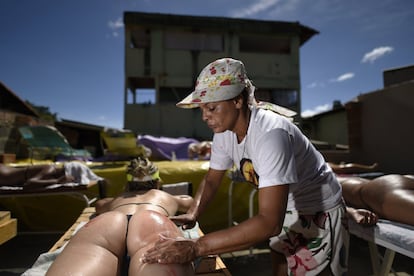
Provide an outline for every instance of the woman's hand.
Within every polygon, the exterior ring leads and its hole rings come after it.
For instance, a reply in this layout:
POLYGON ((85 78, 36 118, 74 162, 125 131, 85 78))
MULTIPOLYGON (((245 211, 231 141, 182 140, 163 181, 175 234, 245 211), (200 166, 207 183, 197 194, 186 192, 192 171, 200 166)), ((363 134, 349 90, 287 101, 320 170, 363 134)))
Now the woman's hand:
POLYGON ((187 263, 193 261, 197 257, 196 252, 196 240, 174 239, 166 237, 160 234, 160 239, 155 243, 154 247, 150 249, 145 253, 141 259, 142 263, 160 263, 164 264, 175 263, 187 263))
POLYGON ((347 207, 347 212, 350 217, 358 224, 365 226, 371 226, 375 225, 378 221, 378 215, 373 212, 370 211, 365 209, 358 209, 350 207, 347 207))

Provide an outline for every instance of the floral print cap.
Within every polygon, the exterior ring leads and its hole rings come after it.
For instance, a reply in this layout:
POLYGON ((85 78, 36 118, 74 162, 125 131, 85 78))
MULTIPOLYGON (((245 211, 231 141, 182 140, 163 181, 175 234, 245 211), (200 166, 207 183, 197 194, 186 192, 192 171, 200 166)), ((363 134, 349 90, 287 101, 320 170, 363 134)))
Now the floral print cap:
POLYGON ((194 108, 199 107, 199 104, 203 103, 223 101, 231 99, 239 95, 245 87, 250 87, 251 83, 246 74, 246 71, 244 65, 241 61, 230 58, 223 58, 214 61, 206 66, 199 75, 197 79, 194 91, 180 102, 176 104, 178 107, 185 108, 194 108))

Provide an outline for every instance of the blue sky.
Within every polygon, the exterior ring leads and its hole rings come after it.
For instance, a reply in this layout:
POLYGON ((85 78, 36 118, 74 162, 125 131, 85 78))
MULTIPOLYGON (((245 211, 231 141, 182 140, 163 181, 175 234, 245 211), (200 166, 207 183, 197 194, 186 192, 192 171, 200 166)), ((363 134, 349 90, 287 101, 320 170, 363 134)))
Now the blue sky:
POLYGON ((414 0, 259 0, 255 1, 239 0, 218 1, 150 0, 0 0, 0 80, 20 97, 37 105, 46 106, 60 118, 111 127, 123 128, 123 109, 124 39, 122 19, 124 11, 156 12, 163 13, 209 16, 216 16, 298 22, 320 32, 301 47, 302 115, 308 115, 329 110, 334 99, 346 103, 358 95, 380 89, 383 85, 382 74, 385 69, 414 65, 414 0))

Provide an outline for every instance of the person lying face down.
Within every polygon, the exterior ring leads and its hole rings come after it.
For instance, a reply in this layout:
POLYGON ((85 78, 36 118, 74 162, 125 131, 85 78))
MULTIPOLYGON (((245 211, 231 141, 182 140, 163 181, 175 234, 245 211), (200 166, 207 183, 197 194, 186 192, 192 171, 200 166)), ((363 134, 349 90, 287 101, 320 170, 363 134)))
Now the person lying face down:
POLYGON ((31 189, 36 189, 55 184, 75 183, 84 184, 89 184, 100 181, 105 181, 102 177, 97 176, 88 166, 80 162, 73 161, 73 162, 64 163, 61 167, 54 164, 46 164, 32 165, 21 167, 14 167, 0 164, 0 186, 7 186, 22 187, 26 190, 31 189))
MULTIPOLYGON (((355 208, 361 208, 369 210, 373 212, 380 218, 411 225, 414 225, 414 217, 411 210, 414 208, 414 176, 410 175, 403 175, 391 174, 378 177, 372 180, 359 177, 337 177, 342 186, 343 197, 348 206, 355 208)), ((359 219, 371 220, 376 218, 361 218, 359 219)))
POLYGON ((183 237, 181 232, 178 228, 168 217, 179 211, 185 212, 193 201, 192 197, 186 195, 174 196, 160 190, 160 179, 158 175, 158 169, 147 159, 139 158, 132 161, 128 168, 128 172, 131 176, 126 186, 125 192, 114 198, 105 198, 96 202, 96 212, 97 216, 92 219, 74 235, 52 265, 46 275, 164 275, 194 275, 194 270, 191 263, 181 264, 144 264, 140 260, 144 252, 153 245, 159 239, 160 235, 168 239, 179 239, 183 237))

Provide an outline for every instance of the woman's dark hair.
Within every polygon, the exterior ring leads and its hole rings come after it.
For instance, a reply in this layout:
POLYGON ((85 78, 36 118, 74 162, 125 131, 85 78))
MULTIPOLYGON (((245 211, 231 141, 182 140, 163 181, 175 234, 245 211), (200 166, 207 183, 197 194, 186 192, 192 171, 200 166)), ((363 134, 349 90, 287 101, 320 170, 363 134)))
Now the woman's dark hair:
POLYGON ((243 109, 247 109, 248 107, 249 96, 249 92, 247 88, 242 89, 244 90, 236 97, 242 97, 243 101, 243 109))

